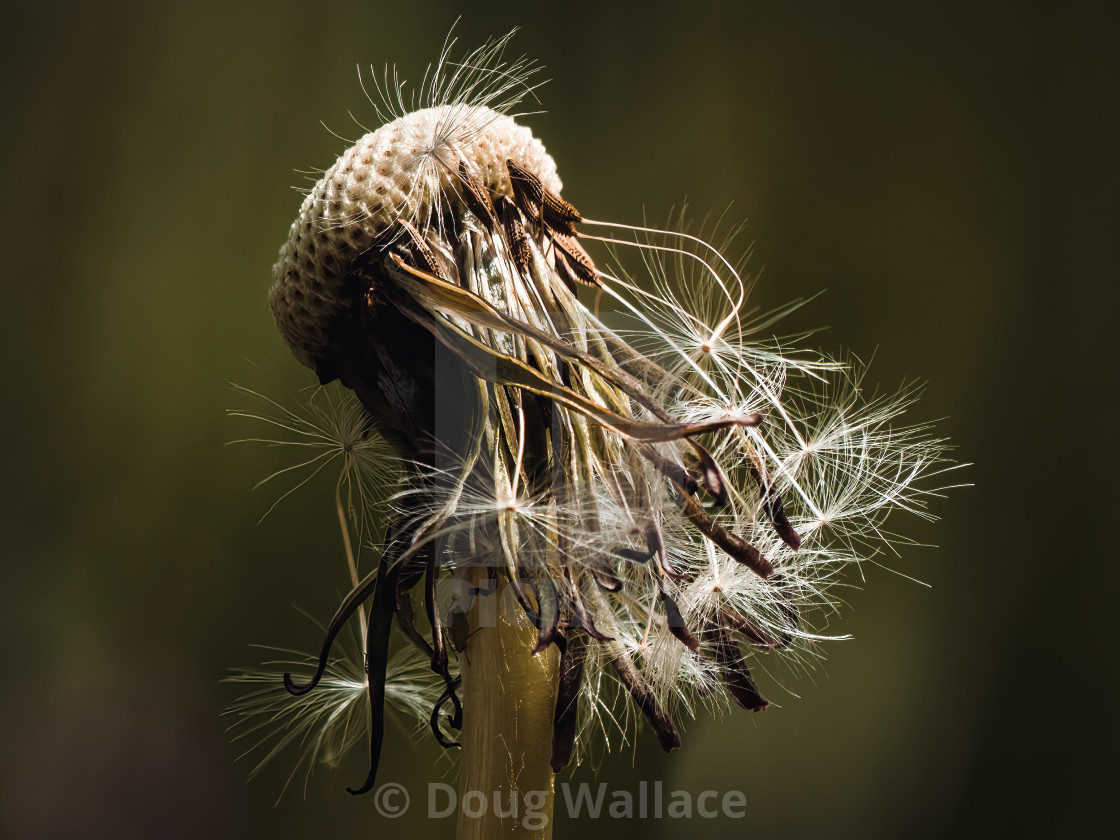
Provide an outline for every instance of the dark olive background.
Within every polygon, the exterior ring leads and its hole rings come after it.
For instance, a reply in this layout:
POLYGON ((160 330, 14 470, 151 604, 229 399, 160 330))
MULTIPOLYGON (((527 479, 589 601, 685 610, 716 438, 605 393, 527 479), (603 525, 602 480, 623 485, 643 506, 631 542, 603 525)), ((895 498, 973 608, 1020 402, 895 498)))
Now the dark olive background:
MULTIPOLYGON (((456 16, 464 46, 521 25, 513 50, 542 60, 552 80, 540 93, 548 113, 528 120, 557 160, 568 197, 595 218, 661 219, 686 196, 697 215, 731 206, 765 271, 755 299, 770 306, 827 288, 789 327, 831 326, 817 342, 875 357, 872 380, 890 385, 915 376, 930 383, 915 418, 941 417, 973 484, 933 506, 942 523, 904 522, 907 533, 941 548, 908 550, 889 564, 932 588, 870 566, 833 630, 855 634, 790 691, 768 686, 781 708, 689 724, 684 749, 666 758, 645 735, 636 753, 612 756, 599 775, 617 789, 660 777, 668 788, 746 790, 750 817, 741 821, 563 821, 557 837, 693 837, 707 832, 772 837, 1082 836, 1115 816, 1115 552, 1104 543, 1114 512, 1115 259, 1114 191, 1118 76, 1113 20, 1083 4, 699 3, 470 5, 426 2, 3 4, 0 263, 3 267, 3 658, 0 834, 15 838, 453 836, 453 825, 412 814, 391 824, 341 789, 362 775, 362 756, 274 805, 286 764, 248 785, 219 713, 232 694, 217 682, 229 666, 257 661, 253 641, 311 647, 317 633, 292 605, 326 616, 343 584, 327 479, 256 524, 275 493, 249 491, 282 457, 263 448, 223 446, 249 430, 223 413, 237 402, 230 380, 282 394, 309 381, 276 335, 265 300, 272 262, 299 203, 295 170, 328 165, 343 145, 318 123, 356 137, 348 112, 371 121, 354 66, 398 61, 406 78, 418 80, 456 16)), ((391 729, 381 779, 406 782, 418 797, 426 780, 453 778, 434 747, 391 729)))

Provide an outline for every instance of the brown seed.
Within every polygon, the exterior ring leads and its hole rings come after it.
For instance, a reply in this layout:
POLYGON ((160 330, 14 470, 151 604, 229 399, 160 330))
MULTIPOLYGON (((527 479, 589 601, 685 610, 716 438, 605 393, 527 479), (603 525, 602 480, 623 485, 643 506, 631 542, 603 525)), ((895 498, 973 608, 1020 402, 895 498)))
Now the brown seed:
POLYGON ((530 218, 537 219, 541 216, 544 199, 544 188, 539 178, 527 170, 519 166, 512 160, 507 160, 506 163, 515 202, 520 209, 530 218))
POLYGON ((460 195, 468 208, 478 219, 485 226, 492 232, 497 232, 497 219, 494 206, 490 196, 482 182, 468 171, 465 162, 461 160, 459 164, 459 175, 463 188, 460 195))
POLYGON ((505 231, 512 258, 519 272, 527 274, 531 260, 531 251, 528 238, 521 220, 515 207, 510 207, 510 213, 506 215, 505 231))
POLYGON ((582 214, 568 201, 542 186, 543 196, 543 215, 545 223, 550 227, 564 233, 574 236, 575 232, 574 224, 582 221, 582 214))
POLYGON ((446 282, 452 281, 418 230, 409 221, 402 219, 398 219, 396 224, 399 231, 403 231, 405 242, 400 244, 402 251, 419 263, 414 266, 446 282))
POLYGON ((601 287, 602 283, 599 278, 599 273, 589 254, 582 247, 574 236, 554 232, 552 238, 555 245, 569 260, 569 267, 579 281, 587 285, 595 287, 601 287))

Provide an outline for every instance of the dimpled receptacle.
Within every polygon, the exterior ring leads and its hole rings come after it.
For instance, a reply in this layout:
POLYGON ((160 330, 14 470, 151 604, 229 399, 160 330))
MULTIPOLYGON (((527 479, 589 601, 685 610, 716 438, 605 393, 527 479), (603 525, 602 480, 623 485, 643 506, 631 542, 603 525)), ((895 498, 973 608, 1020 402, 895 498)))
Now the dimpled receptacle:
POLYGON ((313 369, 329 350, 331 325, 358 302, 345 283, 357 259, 375 245, 397 219, 404 219, 423 230, 435 222, 442 208, 457 212, 463 204, 459 162, 495 197, 512 195, 506 160, 538 176, 544 185, 558 194, 561 188, 554 161, 528 128, 519 125, 510 117, 483 106, 445 105, 411 112, 362 137, 332 165, 305 198, 274 269, 274 281, 270 291, 270 303, 280 331, 298 360, 313 369))

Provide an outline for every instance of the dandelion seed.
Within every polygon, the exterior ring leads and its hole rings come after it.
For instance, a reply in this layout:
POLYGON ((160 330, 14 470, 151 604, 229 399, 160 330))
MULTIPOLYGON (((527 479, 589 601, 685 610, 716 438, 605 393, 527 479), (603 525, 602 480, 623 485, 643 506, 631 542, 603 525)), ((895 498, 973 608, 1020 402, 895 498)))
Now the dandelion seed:
POLYGON ((383 730, 389 637, 394 621, 442 679, 442 695, 424 698, 434 722, 462 688, 468 721, 478 642, 456 648, 438 585, 450 581, 466 586, 457 616, 480 609, 503 585, 512 591, 531 629, 518 656, 506 653, 506 668, 534 668, 538 684, 489 686, 491 703, 516 690, 542 699, 553 771, 629 733, 639 715, 668 751, 681 744, 676 721, 702 707, 768 707, 750 666, 762 650, 799 656, 826 638, 805 617, 834 607, 829 592, 842 568, 898 540, 883 528, 888 512, 899 509, 929 517, 926 503, 946 466, 943 443, 926 428, 895 425, 916 392, 865 398, 859 367, 818 355, 768 333, 779 317, 804 301, 768 314, 748 308, 750 281, 711 243, 686 231, 592 220, 564 197, 554 161, 512 112, 534 88, 532 63, 501 59, 507 37, 451 62, 448 47, 409 108, 394 71, 378 84, 380 127, 357 140, 308 192, 276 265, 270 305, 294 355, 325 383, 339 380, 398 453, 403 484, 392 500, 380 566, 355 586, 325 630, 326 639, 311 677, 288 685, 301 699, 322 691, 329 674, 331 642, 363 603, 371 607, 363 652, 370 708, 371 769, 359 793, 374 785, 383 730), (607 261, 632 247, 650 276, 640 279, 607 261), (602 300, 630 320, 614 330, 597 314, 602 300), (414 620, 413 588, 429 622, 423 630, 414 620))
POLYGON ((242 438, 233 443, 260 443, 273 447, 295 449, 308 456, 294 464, 272 473, 257 484, 258 488, 292 475, 299 480, 276 499, 266 512, 266 517, 287 498, 328 467, 338 471, 337 496, 347 515, 359 521, 362 536, 375 526, 379 503, 386 497, 385 487, 393 485, 396 468, 393 450, 377 429, 360 403, 350 395, 335 395, 327 389, 317 389, 293 409, 246 387, 234 385, 233 389, 260 405, 260 409, 232 409, 227 412, 230 416, 257 421, 268 429, 269 437, 242 438))
MULTIPOLYGON (((225 713, 234 719, 230 729, 236 742, 248 742, 242 757, 255 756, 255 764, 249 776, 253 777, 285 750, 294 750, 297 754, 280 796, 301 772, 305 777, 304 793, 315 766, 336 767, 342 756, 366 738, 368 708, 365 702, 367 684, 357 636, 340 646, 340 655, 329 662, 319 690, 294 699, 283 687, 283 673, 309 674, 316 666, 316 658, 288 649, 264 648, 276 657, 255 667, 238 668, 223 681, 248 689, 225 713)), ((426 661, 413 650, 405 649, 388 665, 386 699, 391 706, 417 722, 417 730, 425 722, 442 686, 429 671, 426 661)))

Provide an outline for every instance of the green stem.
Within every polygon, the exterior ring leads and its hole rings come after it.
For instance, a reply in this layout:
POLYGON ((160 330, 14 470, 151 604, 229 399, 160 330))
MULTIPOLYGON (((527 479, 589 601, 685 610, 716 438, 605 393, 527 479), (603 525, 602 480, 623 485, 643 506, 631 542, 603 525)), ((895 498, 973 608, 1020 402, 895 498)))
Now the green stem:
MULTIPOLYGON (((471 632, 461 657, 463 712, 462 748, 459 787, 458 840, 487 840, 494 837, 551 840, 555 782, 550 765, 558 675, 559 655, 554 645, 538 655, 531 654, 537 640, 537 632, 508 587, 490 595, 476 597, 469 616, 471 632)), ((478 585, 485 579, 486 569, 478 569, 472 577, 472 585, 478 585)))

